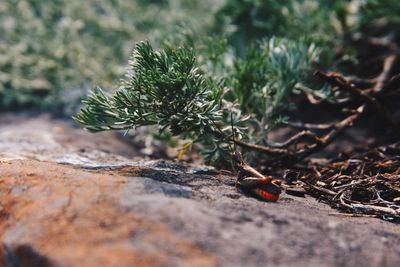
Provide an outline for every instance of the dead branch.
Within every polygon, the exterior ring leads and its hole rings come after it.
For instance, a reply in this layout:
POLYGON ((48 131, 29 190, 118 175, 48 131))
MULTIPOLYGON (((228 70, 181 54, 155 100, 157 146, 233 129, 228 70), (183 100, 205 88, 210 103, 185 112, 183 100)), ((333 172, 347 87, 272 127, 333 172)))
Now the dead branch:
POLYGON ((336 194, 337 193, 333 191, 325 188, 310 184, 306 184, 309 186, 313 189, 320 192, 321 193, 326 195, 335 196, 336 194))
POLYGON ((375 205, 364 204, 354 203, 346 203, 344 199, 344 194, 343 194, 339 197, 340 205, 343 207, 354 213, 365 213, 381 215, 390 215, 396 217, 400 216, 400 211, 388 207, 384 207, 375 205))
POLYGON ((327 215, 335 216, 352 217, 360 217, 371 218, 375 218, 379 216, 375 215, 361 214, 345 213, 330 213, 327 215))
POLYGON ((284 142, 278 143, 280 142, 273 142, 266 139, 263 140, 267 146, 274 148, 286 148, 290 146, 298 143, 302 140, 309 140, 315 142, 320 142, 319 137, 318 137, 313 133, 307 130, 303 130, 290 138, 284 142))
POLYGON ((287 149, 275 148, 273 148, 261 145, 247 143, 240 140, 238 140, 231 138, 230 141, 232 141, 237 145, 241 146, 241 147, 256 151, 269 155, 284 155, 288 152, 287 149))
POLYGON ((368 88, 373 87, 376 83, 376 77, 374 78, 361 78, 357 76, 352 75, 346 76, 343 75, 344 78, 351 83, 355 84, 360 87, 368 88))
POLYGON ((288 125, 294 128, 310 130, 329 130, 333 128, 334 126, 334 124, 314 124, 310 123, 294 122, 288 122, 288 125))
POLYGON ((288 143, 288 145, 292 144, 297 141, 304 137, 302 135, 312 136, 314 143, 306 146, 299 150, 293 151, 287 148, 275 148, 263 145, 250 144, 239 140, 233 139, 229 139, 238 145, 242 147, 260 152, 269 155, 277 156, 278 157, 288 159, 291 163, 299 161, 322 149, 328 145, 341 133, 348 127, 352 125, 362 114, 365 108, 365 105, 361 105, 358 109, 354 110, 352 114, 338 123, 336 123, 331 131, 322 137, 318 137, 314 134, 310 132, 305 131, 294 136, 288 139, 288 141, 282 144, 288 143))
POLYGON ((384 87, 386 82, 389 80, 391 71, 392 71, 393 66, 397 58, 397 55, 393 54, 391 54, 384 59, 382 72, 376 77, 376 81, 375 86, 374 86, 372 91, 375 93, 382 91, 384 87))
POLYGON ((375 37, 367 36, 359 34, 357 34, 353 36, 353 37, 355 41, 361 41, 373 46, 383 47, 393 52, 399 52, 399 48, 397 44, 393 41, 394 37, 392 33, 384 37, 375 37))
POLYGON ((309 156, 310 155, 322 149, 332 142, 335 138, 347 128, 350 126, 352 126, 355 121, 358 120, 363 113, 365 109, 365 105, 362 105, 354 111, 354 113, 338 123, 335 126, 329 133, 324 136, 318 139, 321 141, 310 146, 308 146, 296 152, 295 152, 293 156, 299 160, 309 156))
POLYGON ((306 192, 315 197, 322 197, 321 199, 335 208, 340 209, 351 214, 359 214, 370 216, 374 216, 395 222, 400 222, 400 183, 398 172, 400 165, 399 160, 394 160, 400 152, 400 144, 399 143, 388 146, 381 147, 347 160, 341 161, 318 167, 318 175, 312 172, 305 175, 302 178, 306 192))
POLYGON ((400 87, 400 74, 397 74, 393 76, 392 77, 387 83, 382 91, 389 91, 394 90, 400 87))
POLYGON ((358 88, 353 84, 349 83, 344 77, 337 73, 331 73, 327 74, 320 71, 318 71, 314 74, 334 86, 336 86, 344 91, 349 93, 363 101, 364 101, 373 107, 376 111, 393 129, 396 133, 400 134, 400 128, 395 121, 393 121, 391 117, 389 112, 378 102, 376 98, 363 91, 358 88))

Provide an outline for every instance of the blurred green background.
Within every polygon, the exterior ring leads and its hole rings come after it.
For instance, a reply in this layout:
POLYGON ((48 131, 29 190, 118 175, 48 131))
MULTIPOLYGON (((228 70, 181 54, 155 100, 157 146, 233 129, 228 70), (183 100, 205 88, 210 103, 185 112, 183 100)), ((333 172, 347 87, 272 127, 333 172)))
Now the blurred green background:
POLYGON ((0 0, 0 110, 45 109, 65 114, 72 114, 87 91, 97 86, 111 90, 115 89, 124 72, 130 54, 136 42, 148 39, 155 47, 160 47, 166 43, 183 43, 196 47, 200 63, 211 62, 207 67, 214 70, 221 48, 223 53, 230 51, 230 58, 245 58, 247 50, 259 40, 273 36, 286 38, 296 41, 305 38, 316 45, 320 52, 319 63, 323 66, 337 67, 346 60, 346 66, 357 63, 351 48, 339 53, 331 53, 340 47, 347 33, 359 31, 372 31, 377 24, 380 30, 385 29, 382 25, 391 25, 391 33, 400 23, 398 13, 400 5, 396 0, 371 1, 351 0, 285 0, 279 1, 261 0, 100 0, 0 0), (210 61, 201 61, 202 57, 207 57, 210 61))
POLYGON ((170 34, 182 27, 186 27, 195 30, 201 30, 212 24, 212 14, 218 1, 198 1, 156 0, 150 1, 138 0, 3 0, 0 3, 0 108, 5 109, 18 109, 27 107, 62 109, 64 105, 70 104, 86 91, 96 85, 111 89, 118 85, 118 80, 124 72, 131 51, 137 41, 147 39, 154 43, 159 43, 170 34))

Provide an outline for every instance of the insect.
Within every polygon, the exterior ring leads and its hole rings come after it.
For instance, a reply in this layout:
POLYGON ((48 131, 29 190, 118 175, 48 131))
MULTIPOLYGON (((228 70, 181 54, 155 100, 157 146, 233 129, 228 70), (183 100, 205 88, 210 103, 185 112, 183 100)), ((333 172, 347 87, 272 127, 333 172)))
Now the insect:
POLYGON ((237 186, 242 189, 245 193, 249 194, 259 199, 266 201, 276 202, 279 198, 282 191, 280 185, 281 187, 281 181, 274 178, 270 176, 265 176, 260 173, 244 161, 240 153, 236 152, 235 151, 234 158, 236 162, 236 168, 238 172, 237 177, 237 186))

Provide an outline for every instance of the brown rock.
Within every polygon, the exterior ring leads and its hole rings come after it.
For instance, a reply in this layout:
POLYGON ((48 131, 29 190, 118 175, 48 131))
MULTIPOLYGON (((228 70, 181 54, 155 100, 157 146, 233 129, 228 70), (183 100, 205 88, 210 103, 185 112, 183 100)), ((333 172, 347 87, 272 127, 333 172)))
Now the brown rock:
POLYGON ((308 197, 303 198, 293 197, 284 193, 278 203, 267 203, 246 197, 235 188, 235 179, 203 166, 197 167, 166 161, 132 160, 135 155, 125 143, 110 133, 90 134, 72 126, 70 122, 51 119, 49 116, 31 117, 9 115, 0 119, 0 267, 95 266, 250 266, 366 266, 397 266, 400 261, 400 238, 398 225, 371 218, 356 218, 337 215, 337 211, 308 197))
POLYGON ((167 266, 216 266, 216 259, 190 241, 175 236, 163 225, 135 214, 117 206, 126 178, 118 175, 106 175, 95 172, 83 172, 74 168, 51 163, 32 161, 14 161, 0 164, 0 188, 2 193, 0 197, 2 205, 1 211, 0 236, 7 247, 3 248, 2 259, 3 263, 8 249, 8 257, 16 258, 22 266, 167 266))

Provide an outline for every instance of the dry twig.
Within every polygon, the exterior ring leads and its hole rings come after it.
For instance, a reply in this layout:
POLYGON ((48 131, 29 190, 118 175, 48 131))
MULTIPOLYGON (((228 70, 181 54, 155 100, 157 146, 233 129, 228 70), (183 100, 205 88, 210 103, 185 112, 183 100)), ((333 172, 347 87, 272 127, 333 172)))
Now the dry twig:
POLYGON ((303 177, 302 181, 305 183, 305 188, 308 193, 331 205, 331 206, 352 214, 360 214, 374 216, 395 222, 400 222, 400 203, 397 201, 400 196, 400 162, 398 156, 400 153, 400 142, 391 146, 379 148, 353 159, 334 163, 323 167, 318 167, 319 176, 310 173, 303 177))
POLYGON ((285 142, 273 147, 266 145, 260 145, 247 143, 242 141, 231 138, 230 140, 236 144, 242 147, 253 150, 263 153, 267 155, 272 155, 278 157, 283 158, 287 160, 291 163, 299 161, 322 149, 332 142, 337 136, 350 126, 364 113, 365 106, 363 105, 353 111, 351 115, 339 122, 335 124, 331 130, 326 134, 320 137, 313 133, 309 131, 304 131, 297 134, 290 138, 285 142), (311 145, 305 145, 302 149, 298 149, 292 150, 287 146, 293 145, 305 136, 310 139, 314 141, 311 145))
POLYGON ((331 84, 331 85, 336 86, 344 91, 348 92, 357 98, 367 103, 376 110, 376 111, 393 129, 397 134, 400 134, 400 128, 398 124, 391 118, 390 114, 387 109, 382 106, 377 99, 366 92, 358 88, 353 84, 349 83, 343 76, 337 73, 331 73, 327 74, 320 71, 315 72, 316 77, 317 76, 331 84))

